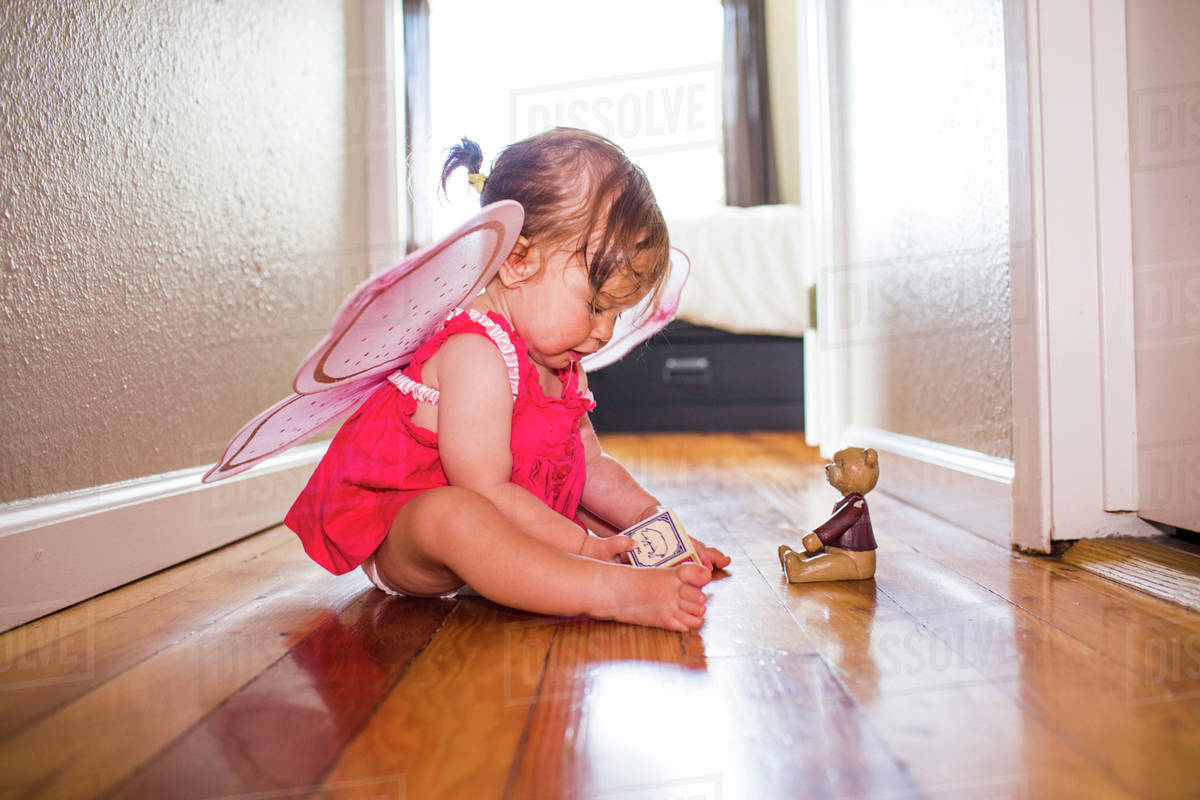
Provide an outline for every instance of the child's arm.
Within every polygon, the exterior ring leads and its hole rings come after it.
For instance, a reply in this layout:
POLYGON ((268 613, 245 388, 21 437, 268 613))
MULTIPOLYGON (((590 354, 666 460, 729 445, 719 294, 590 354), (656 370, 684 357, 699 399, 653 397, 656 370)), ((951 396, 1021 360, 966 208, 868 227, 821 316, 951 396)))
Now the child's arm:
MULTIPOLYGON (((587 514, 585 522, 597 520, 603 524, 591 528, 600 534, 612 535, 650 516, 662 507, 660 502, 640 485, 622 464, 603 452, 589 418, 585 416, 580 424, 586 463, 586 480, 581 503, 587 514)), ((730 563, 730 558, 719 550, 706 545, 692 537, 696 549, 701 558, 714 566, 723 568, 730 563)), ((581 390, 586 390, 586 376, 581 381, 581 390)))
POLYGON ((589 536, 571 521, 556 512, 527 490, 512 483, 511 422, 513 403, 506 365, 495 347, 484 337, 476 335, 456 335, 449 338, 428 365, 435 368, 440 396, 437 407, 437 428, 439 457, 450 484, 471 489, 487 497, 508 520, 521 531, 567 552, 580 553, 589 536))
POLYGON ((585 416, 581 422, 581 432, 586 462, 586 479, 581 503, 590 515, 607 524, 612 529, 598 532, 613 533, 621 531, 650 516, 661 507, 659 500, 644 489, 620 462, 604 453, 589 419, 585 416))

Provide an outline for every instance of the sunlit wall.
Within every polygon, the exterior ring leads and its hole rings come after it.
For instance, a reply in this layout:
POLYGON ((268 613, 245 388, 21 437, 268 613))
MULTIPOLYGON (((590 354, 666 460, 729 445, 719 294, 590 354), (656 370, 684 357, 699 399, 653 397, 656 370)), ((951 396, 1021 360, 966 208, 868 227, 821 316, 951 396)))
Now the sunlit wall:
POLYGON ((849 423, 962 447, 999 457, 1011 457, 1011 381, 1007 152, 1002 0, 846 0, 840 11, 842 61, 835 91, 841 133, 838 168, 844 189, 845 257, 838 272, 845 289, 847 329, 835 341, 844 354, 850 385, 849 423))
POLYGON ((9 0, 0 5, 0 95, 3 99, 0 290, 4 319, 0 404, 0 502, 45 495, 211 463, 241 424, 289 392, 292 372, 322 333, 344 295, 366 275, 363 155, 369 141, 360 118, 372 74, 361 69, 361 3, 336 0, 262 0, 216 3, 200 0, 153 2, 9 0))

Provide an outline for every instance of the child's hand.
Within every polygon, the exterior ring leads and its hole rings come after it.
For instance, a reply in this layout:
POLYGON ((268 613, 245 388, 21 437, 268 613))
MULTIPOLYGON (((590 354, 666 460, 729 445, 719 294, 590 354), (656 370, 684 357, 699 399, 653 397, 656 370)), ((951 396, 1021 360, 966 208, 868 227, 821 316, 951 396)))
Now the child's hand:
POLYGON ((731 558, 719 550, 708 546, 693 537, 690 537, 697 554, 709 569, 722 568, 726 567, 731 562, 731 558))
POLYGON ((623 555, 634 549, 635 544, 630 537, 617 535, 606 537, 595 536, 589 533, 580 552, 583 556, 603 561, 618 562, 624 562, 623 555))

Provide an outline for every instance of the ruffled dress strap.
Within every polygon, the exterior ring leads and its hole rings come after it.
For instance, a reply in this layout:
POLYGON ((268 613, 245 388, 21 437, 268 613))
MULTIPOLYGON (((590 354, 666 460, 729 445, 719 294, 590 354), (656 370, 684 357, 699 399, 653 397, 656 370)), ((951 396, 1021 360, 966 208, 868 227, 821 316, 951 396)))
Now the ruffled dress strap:
POLYGON ((581 393, 578 388, 581 379, 580 374, 582 367, 579 363, 575 363, 569 368, 559 375, 560 380, 563 385, 562 394, 563 399, 577 398, 589 412, 594 409, 596 405, 593 393, 589 390, 581 393))
POLYGON ((440 392, 405 373, 414 368, 418 371, 424 362, 451 335, 469 330, 472 323, 483 331, 496 346, 505 362, 514 401, 519 394, 520 386, 521 366, 517 351, 507 331, 490 316, 472 309, 455 308, 447 316, 443 329, 419 350, 408 368, 391 373, 387 378, 402 394, 408 395, 419 401, 436 405, 440 398, 440 392))

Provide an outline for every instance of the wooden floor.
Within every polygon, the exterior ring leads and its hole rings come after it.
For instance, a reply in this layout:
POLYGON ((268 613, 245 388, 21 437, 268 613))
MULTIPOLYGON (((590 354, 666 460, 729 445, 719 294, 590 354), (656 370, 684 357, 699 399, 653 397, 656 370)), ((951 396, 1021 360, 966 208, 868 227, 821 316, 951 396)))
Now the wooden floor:
POLYGON ((691 532, 733 556, 733 565, 711 585, 707 622, 686 636, 613 623, 545 618, 508 610, 477 598, 446 600, 390 599, 357 572, 334 578, 307 560, 292 533, 280 527, 0 635, 0 797, 227 798, 755 798, 1196 797, 1200 790, 1200 616, 1054 560, 1017 556, 878 493, 869 498, 880 551, 875 581, 792 586, 782 578, 775 547, 800 542, 794 527, 819 524, 835 500, 812 451, 796 435, 610 436, 604 444, 679 513, 691 532))
POLYGON ((1078 541, 1062 554, 1063 561, 1074 566, 1126 585, 1143 592, 1200 612, 1200 547, 1175 536, 1163 536, 1144 539, 1088 539, 1078 541))

